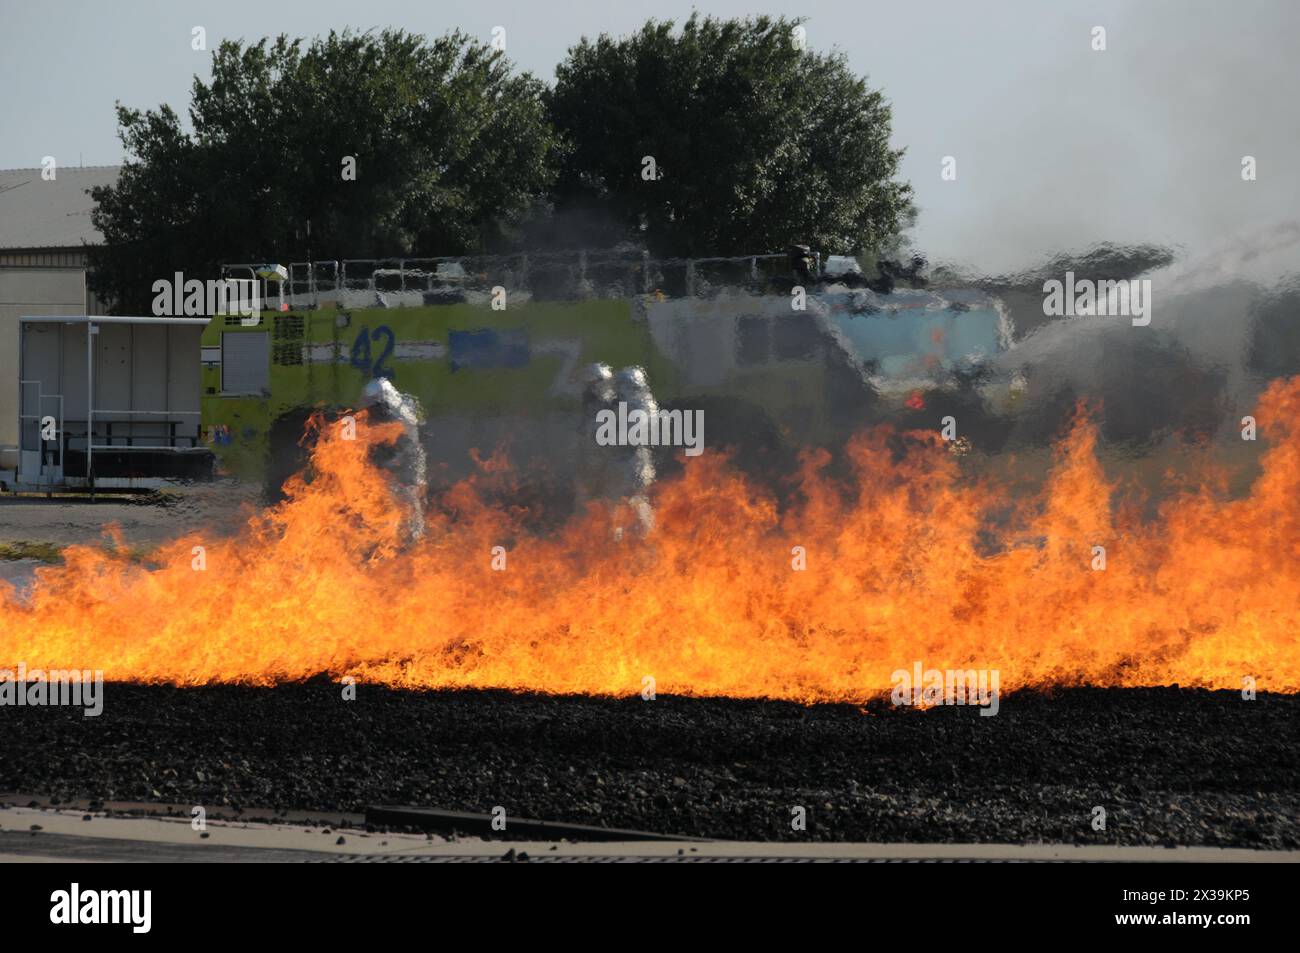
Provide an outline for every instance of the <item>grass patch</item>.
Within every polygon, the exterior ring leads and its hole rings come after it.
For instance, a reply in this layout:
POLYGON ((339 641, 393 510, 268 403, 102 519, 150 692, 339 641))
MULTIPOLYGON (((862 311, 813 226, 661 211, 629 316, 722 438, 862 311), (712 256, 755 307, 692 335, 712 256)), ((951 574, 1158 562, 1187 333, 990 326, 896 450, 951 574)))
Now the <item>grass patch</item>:
MULTIPOLYGON (((48 564, 61 564, 63 560, 63 546, 51 543, 41 542, 15 541, 17 542, 0 542, 0 560, 17 560, 32 559, 48 564)), ((114 547, 110 545, 101 547, 110 554, 150 569, 160 568, 160 564, 155 561, 153 549, 132 546, 114 547)))
POLYGON ((32 559, 47 563, 57 563, 62 561, 62 547, 51 543, 18 541, 12 542, 0 543, 0 560, 13 560, 32 559))

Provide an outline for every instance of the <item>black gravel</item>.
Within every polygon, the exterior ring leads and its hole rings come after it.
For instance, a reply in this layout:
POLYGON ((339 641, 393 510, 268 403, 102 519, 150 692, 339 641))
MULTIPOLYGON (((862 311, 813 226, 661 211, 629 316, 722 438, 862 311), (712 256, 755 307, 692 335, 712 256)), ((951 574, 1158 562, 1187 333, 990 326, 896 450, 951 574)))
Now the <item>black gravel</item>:
POLYGON ((403 804, 488 813, 499 804, 510 816, 734 839, 1195 845, 1300 849, 1300 696, 1263 695, 1246 702, 1239 693, 1178 689, 1074 689, 1006 696, 996 717, 981 717, 976 708, 903 709, 661 696, 654 700, 519 695, 502 692, 403 692, 359 685, 356 701, 343 701, 340 687, 319 679, 275 688, 107 685, 103 715, 92 719, 71 708, 0 708, 0 789, 69 800, 81 798, 204 805, 211 811, 259 808, 360 812, 369 804, 403 804), (792 807, 807 809, 807 832, 791 830, 792 807), (1096 806, 1106 809, 1105 831, 1092 829, 1096 806))

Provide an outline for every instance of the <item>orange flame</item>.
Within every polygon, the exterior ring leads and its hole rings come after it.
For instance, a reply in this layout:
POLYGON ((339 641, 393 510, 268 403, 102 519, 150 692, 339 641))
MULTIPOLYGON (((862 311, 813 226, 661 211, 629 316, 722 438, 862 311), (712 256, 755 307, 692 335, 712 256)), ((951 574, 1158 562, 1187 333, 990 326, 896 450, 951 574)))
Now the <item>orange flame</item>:
POLYGON ((921 659, 928 668, 999 669, 1002 689, 1051 684, 1182 685, 1240 689, 1248 675, 1263 689, 1300 691, 1300 382, 1299 378, 1269 387, 1255 415, 1272 442, 1249 494, 1228 500, 1218 471, 1199 472, 1145 521, 1135 506, 1119 507, 1095 457, 1096 429, 1082 413, 1056 450, 1054 470, 1038 493, 1009 502, 1006 489, 965 479, 937 435, 873 430, 847 448, 857 478, 846 486, 828 475, 826 452, 804 455, 800 503, 785 511, 715 454, 688 461, 682 478, 655 486, 656 529, 646 538, 614 540, 619 508, 596 504, 554 533, 528 531, 517 514, 485 505, 478 476, 455 486, 432 506, 423 540, 403 545, 403 517, 385 473, 368 463, 368 447, 395 439, 395 425, 358 426, 354 442, 321 423, 309 480, 294 478, 286 502, 251 516, 234 538, 187 535, 162 548, 152 569, 97 548, 72 547, 63 566, 41 568, 26 600, 0 585, 0 659, 7 667, 102 669, 109 680, 272 683, 325 673, 409 688, 495 687, 556 693, 633 694, 649 674, 663 693, 861 701, 890 690, 892 673, 921 659), (494 546, 509 551, 504 570, 492 569, 494 546), (1094 569, 1094 546, 1106 547, 1105 570, 1094 569), (795 570, 794 547, 803 547, 807 568, 795 570), (199 546, 207 567, 195 569, 199 546))

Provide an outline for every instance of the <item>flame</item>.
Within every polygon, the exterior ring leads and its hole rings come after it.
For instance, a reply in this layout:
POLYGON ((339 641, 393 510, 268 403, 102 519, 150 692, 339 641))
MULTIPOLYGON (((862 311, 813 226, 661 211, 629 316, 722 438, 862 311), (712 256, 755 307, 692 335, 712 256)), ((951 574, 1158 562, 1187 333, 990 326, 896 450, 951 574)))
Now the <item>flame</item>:
POLYGON ((1204 465, 1145 518, 1141 500, 1124 503, 1096 460, 1096 427, 1082 410, 1055 449, 1053 469, 1036 493, 1010 493, 995 481, 969 479, 937 434, 876 429, 856 437, 847 448, 855 479, 833 479, 824 450, 804 454, 797 505, 784 509, 714 453, 687 461, 682 477, 655 486, 656 527, 644 540, 613 532, 625 520, 617 505, 595 504, 556 531, 527 530, 521 513, 483 502, 493 465, 434 500, 421 541, 404 543, 403 514, 385 473, 367 462, 370 446, 395 439, 395 425, 359 425, 351 442, 318 419, 310 479, 294 478, 283 504, 258 512, 231 538, 189 534, 165 546, 146 566, 99 547, 71 547, 63 565, 41 569, 26 599, 0 585, 0 659, 7 667, 99 669, 108 679, 191 684, 222 682, 269 684, 325 673, 405 688, 497 687, 554 693, 633 694, 652 676, 660 693, 862 701, 889 691, 892 673, 922 660, 927 668, 998 669, 1003 689, 1064 684, 1197 686, 1240 689, 1248 675, 1264 690, 1300 691, 1300 378, 1270 385, 1255 415, 1271 442, 1248 494, 1229 499, 1222 471, 1204 465), (507 551, 505 569, 492 568, 496 545, 507 551), (1095 546, 1105 547, 1105 569, 1095 569, 1095 546))

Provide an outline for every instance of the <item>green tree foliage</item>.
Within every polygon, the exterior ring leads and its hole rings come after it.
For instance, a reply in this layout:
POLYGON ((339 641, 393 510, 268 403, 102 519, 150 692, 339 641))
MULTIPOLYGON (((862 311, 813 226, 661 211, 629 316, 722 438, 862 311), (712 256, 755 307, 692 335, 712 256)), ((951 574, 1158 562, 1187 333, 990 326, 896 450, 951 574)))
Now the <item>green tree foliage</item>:
POLYGON ((221 262, 306 260, 308 253, 335 258, 452 254, 475 250, 493 242, 516 215, 534 206, 554 180, 558 144, 545 115, 542 84, 527 74, 515 75, 503 55, 456 32, 432 41, 400 31, 358 34, 344 31, 304 44, 284 36, 250 45, 225 40, 214 53, 211 82, 193 81, 189 131, 169 106, 143 112, 118 105, 119 134, 129 156, 116 185, 94 189, 94 222, 104 235, 104 245, 91 249, 91 286, 123 311, 139 313, 152 301, 151 282, 181 269, 189 277, 216 277, 221 262), (355 157, 356 180, 344 179, 344 156, 355 157))
POLYGON ((820 54, 799 48, 794 31, 800 21, 766 18, 720 20, 694 15, 676 32, 672 22, 650 22, 629 37, 584 40, 569 50, 549 99, 552 121, 570 145, 556 193, 560 207, 603 206, 641 234, 651 249, 661 254, 704 255, 779 250, 798 241, 831 253, 851 253, 873 248, 900 228, 912 213, 910 186, 894 180, 902 152, 889 147, 891 109, 880 94, 851 72, 842 53, 820 54), (653 156, 659 179, 643 179, 644 156, 653 156))
POLYGON ((154 281, 178 270, 190 277, 216 277, 220 263, 441 255, 502 248, 523 235, 532 245, 608 244, 629 236, 661 254, 695 256, 773 251, 799 241, 833 254, 879 250, 913 215, 910 186, 895 180, 901 151, 889 148, 890 110, 882 96, 849 70, 842 54, 815 54, 794 43, 797 19, 720 20, 692 16, 684 25, 651 21, 628 38, 584 40, 570 50, 551 92, 529 74, 516 75, 500 53, 457 32, 432 41, 400 31, 332 33, 309 44, 283 36, 249 45, 227 40, 214 52, 211 81, 194 80, 187 126, 167 104, 146 112, 118 105, 119 132, 128 156, 116 186, 95 189, 94 221, 106 241, 90 250, 92 288, 128 313, 148 310, 154 281), (644 156, 654 156, 658 179, 644 180, 644 156), (343 176, 345 155, 356 159, 355 181, 343 176))

